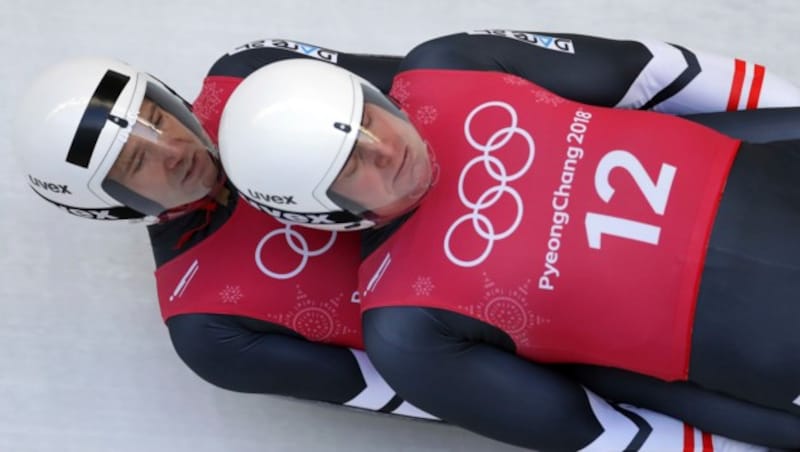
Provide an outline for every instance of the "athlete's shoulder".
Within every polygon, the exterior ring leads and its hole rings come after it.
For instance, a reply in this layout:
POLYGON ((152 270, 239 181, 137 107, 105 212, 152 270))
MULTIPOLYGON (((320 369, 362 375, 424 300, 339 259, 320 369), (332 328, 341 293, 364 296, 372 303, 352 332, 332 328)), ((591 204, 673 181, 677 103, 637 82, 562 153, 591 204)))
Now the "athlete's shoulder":
MULTIPOLYGON (((239 375, 229 372, 229 368, 250 369, 264 367, 268 368, 273 363, 268 359, 270 350, 263 350, 254 353, 252 348, 274 348, 270 342, 264 339, 277 336, 300 337, 297 333, 276 324, 243 316, 216 314, 195 313, 178 315, 167 319, 166 323, 174 349, 184 363, 203 379, 214 385, 231 390, 242 391, 247 389, 242 385, 250 386, 245 383, 254 378, 250 375, 239 375)), ((266 387, 266 382, 260 382, 266 387)))
POLYGON ((237 46, 233 49, 218 59, 209 70, 208 76, 245 77, 254 71, 270 63, 291 58, 312 58, 333 63, 337 63, 339 52, 312 44, 286 39, 260 39, 237 46))

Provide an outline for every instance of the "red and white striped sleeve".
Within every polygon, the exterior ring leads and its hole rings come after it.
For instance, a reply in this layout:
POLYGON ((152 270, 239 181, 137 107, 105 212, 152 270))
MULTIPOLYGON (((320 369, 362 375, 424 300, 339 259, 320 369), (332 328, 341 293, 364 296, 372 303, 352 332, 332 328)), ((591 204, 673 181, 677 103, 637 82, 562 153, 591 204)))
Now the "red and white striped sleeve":
POLYGON ((616 106, 622 108, 642 108, 673 114, 688 114, 776 107, 789 107, 800 106, 800 88, 768 70, 765 66, 740 59, 696 51, 659 41, 641 40, 653 56, 616 106))

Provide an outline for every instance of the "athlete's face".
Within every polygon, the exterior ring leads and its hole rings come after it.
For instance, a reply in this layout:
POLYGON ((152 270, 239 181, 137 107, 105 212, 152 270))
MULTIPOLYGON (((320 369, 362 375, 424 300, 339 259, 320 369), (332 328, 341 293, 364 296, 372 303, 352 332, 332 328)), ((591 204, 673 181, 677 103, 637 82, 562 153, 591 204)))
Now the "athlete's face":
POLYGON ((177 118, 148 99, 144 99, 135 128, 109 173, 108 177, 140 195, 156 202, 168 209, 180 206, 200 199, 209 193, 218 178, 218 168, 202 141, 177 118))
POLYGON ((427 146, 415 128, 407 121, 372 103, 365 103, 360 135, 348 160, 331 187, 333 191, 388 221, 406 212, 415 205, 431 186, 433 170, 427 146))

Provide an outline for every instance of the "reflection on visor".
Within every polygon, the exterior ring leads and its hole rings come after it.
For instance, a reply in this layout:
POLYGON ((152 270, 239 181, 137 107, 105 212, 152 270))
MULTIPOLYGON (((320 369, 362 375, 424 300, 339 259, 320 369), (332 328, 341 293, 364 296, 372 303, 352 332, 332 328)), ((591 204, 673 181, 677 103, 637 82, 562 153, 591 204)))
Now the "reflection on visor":
POLYGON ((370 130, 366 128, 361 124, 359 127, 359 134, 357 138, 357 144, 365 144, 367 145, 372 144, 376 144, 380 143, 380 141, 375 134, 373 134, 370 130))
POLYGON ((132 134, 143 138, 149 141, 157 143, 162 134, 162 131, 156 128, 153 124, 146 120, 138 117, 134 125, 133 129, 132 134))

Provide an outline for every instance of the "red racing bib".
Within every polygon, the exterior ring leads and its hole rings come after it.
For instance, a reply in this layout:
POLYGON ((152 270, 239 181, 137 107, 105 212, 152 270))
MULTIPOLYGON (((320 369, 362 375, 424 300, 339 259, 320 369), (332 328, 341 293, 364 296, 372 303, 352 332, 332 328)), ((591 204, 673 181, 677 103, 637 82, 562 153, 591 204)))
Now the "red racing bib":
MULTIPOLYGON (((309 340, 362 349, 360 311, 356 290, 356 270, 359 264, 360 246, 358 234, 338 234, 284 225, 268 215, 256 210, 240 198, 231 217, 218 231, 155 271, 161 313, 164 320, 179 314, 204 313, 243 316, 275 323, 297 332, 309 340)), ((193 111, 216 144, 221 113, 225 104, 242 79, 238 77, 210 76, 205 79, 201 92, 193 105, 193 111)))
POLYGON ((200 243, 159 268, 155 273, 162 316, 165 320, 175 315, 191 313, 224 314, 249 317, 278 324, 297 332, 309 340, 362 349, 360 310, 356 290, 356 271, 359 261, 359 234, 341 234, 286 225, 255 209, 240 198, 232 216, 221 228, 200 243))
POLYGON ((392 92, 435 153, 441 168, 439 179, 415 214, 360 267, 360 286, 363 308, 410 305, 447 309, 491 323, 511 335, 520 355, 535 361, 583 363, 617 367, 669 380, 687 378, 693 314, 707 243, 718 203, 739 142, 688 121, 656 113, 607 109, 570 102, 515 76, 490 72, 415 70, 397 75, 392 92))

